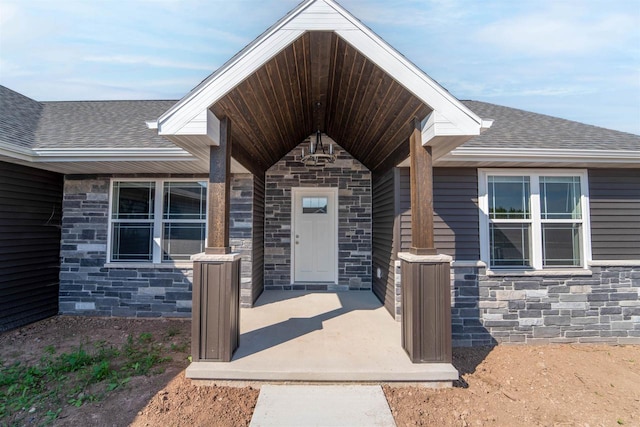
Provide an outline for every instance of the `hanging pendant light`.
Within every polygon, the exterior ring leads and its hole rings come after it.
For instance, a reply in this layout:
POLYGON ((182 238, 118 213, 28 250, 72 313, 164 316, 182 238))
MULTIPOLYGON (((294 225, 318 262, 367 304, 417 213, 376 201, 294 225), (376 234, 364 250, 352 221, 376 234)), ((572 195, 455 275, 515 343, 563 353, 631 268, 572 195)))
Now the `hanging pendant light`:
POLYGON ((336 159, 333 148, 333 144, 329 144, 329 153, 325 153, 325 148, 322 142, 321 131, 317 129, 316 135, 315 146, 311 138, 309 140, 309 152, 306 154, 303 146, 302 153, 300 161, 306 166, 324 166, 329 163, 334 163, 336 159))

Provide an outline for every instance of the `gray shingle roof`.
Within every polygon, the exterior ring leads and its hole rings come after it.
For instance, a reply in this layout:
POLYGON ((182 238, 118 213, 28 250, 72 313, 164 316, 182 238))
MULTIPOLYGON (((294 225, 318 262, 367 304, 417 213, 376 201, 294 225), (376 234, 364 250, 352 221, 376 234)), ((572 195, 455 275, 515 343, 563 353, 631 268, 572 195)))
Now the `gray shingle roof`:
POLYGON ((34 100, 0 85, 0 142, 2 142, 26 148, 31 147, 35 142, 35 136, 38 122, 43 108, 41 103, 34 100))
MULTIPOLYGON (((84 101, 38 102, 0 85, 0 141, 27 148, 107 148, 170 148, 175 147, 171 142, 146 127, 145 120, 156 119, 178 101, 172 100, 123 101, 84 101)), ((463 101, 463 103, 483 119, 495 119, 489 130, 465 143, 463 147, 578 149, 627 150, 640 151, 640 136, 503 106, 476 101, 463 101)))
POLYGON ((494 119, 493 125, 481 135, 473 138, 464 144, 463 147, 520 148, 557 149, 633 150, 640 151, 640 136, 581 123, 550 116, 478 101, 462 101, 466 106, 483 119, 494 119))
POLYGON ((176 146, 163 137, 158 135, 155 130, 149 130, 144 121, 156 119, 177 101, 73 101, 71 102, 43 102, 44 110, 38 125, 36 144, 33 148, 171 148, 176 146))

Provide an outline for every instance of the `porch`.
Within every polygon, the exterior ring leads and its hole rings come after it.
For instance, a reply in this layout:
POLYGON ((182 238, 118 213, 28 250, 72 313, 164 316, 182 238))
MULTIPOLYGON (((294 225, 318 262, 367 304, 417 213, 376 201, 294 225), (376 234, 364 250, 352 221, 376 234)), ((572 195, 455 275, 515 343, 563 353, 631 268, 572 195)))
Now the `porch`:
POLYGON ((451 366, 450 256, 438 255, 434 242, 433 187, 433 161, 490 126, 331 0, 306 0, 203 82, 150 126, 185 150, 209 162, 206 239, 204 253, 193 255, 193 365, 188 370, 190 378, 227 379, 275 379, 281 381, 424 381, 432 379, 433 362, 441 364, 437 381, 450 381, 456 377, 451 366), (377 289, 378 297, 386 301, 398 294, 386 291, 394 276, 396 256, 401 259, 403 320, 400 328, 370 293, 356 295, 370 302, 348 301, 354 294, 290 294, 271 302, 267 293, 252 312, 238 313, 242 295, 247 305, 265 289, 297 289, 310 282, 312 289, 377 289), (252 174, 251 265, 242 262, 230 239, 232 220, 230 213, 232 165, 252 174), (403 256, 393 242, 395 217, 393 199, 400 189, 377 185, 402 162, 410 167, 411 245, 403 256), (322 154, 325 162, 302 162, 306 145, 311 153, 322 154), (241 281, 251 274, 251 285, 241 289, 241 281), (321 298, 301 305, 298 298, 321 298), (344 163, 351 159, 359 164, 358 170, 344 163), (321 141, 329 142, 329 155, 321 141), (426 367, 412 367, 411 361, 426 367))
POLYGON ((449 363, 432 363, 413 364, 401 346, 401 324, 392 318, 371 291, 324 292, 295 291, 264 291, 253 308, 240 310, 240 343, 230 363, 204 362, 192 363, 187 370, 187 378, 215 381, 223 380, 297 382, 373 382, 380 383, 401 382, 424 383, 433 386, 449 385, 459 377, 456 369, 449 363))

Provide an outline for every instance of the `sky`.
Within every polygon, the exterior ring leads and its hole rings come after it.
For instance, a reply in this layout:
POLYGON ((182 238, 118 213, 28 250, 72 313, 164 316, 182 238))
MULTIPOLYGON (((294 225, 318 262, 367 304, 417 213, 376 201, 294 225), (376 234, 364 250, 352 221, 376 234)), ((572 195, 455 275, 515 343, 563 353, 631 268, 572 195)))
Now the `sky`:
MULTIPOLYGON (((460 100, 471 99, 518 108, 640 135, 640 0, 339 0, 340 4, 460 100)), ((0 0, 0 84, 38 100, 179 99, 300 2, 292 0, 0 0)))

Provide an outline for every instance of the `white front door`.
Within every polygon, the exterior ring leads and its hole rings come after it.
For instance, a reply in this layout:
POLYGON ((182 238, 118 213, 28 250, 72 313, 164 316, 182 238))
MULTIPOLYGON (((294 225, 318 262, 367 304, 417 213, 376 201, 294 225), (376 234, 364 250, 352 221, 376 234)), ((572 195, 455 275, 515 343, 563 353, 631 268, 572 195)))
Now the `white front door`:
POLYGON ((301 188, 297 187, 292 189, 292 242, 293 282, 328 282, 337 283, 337 261, 338 257, 337 236, 338 190, 334 188, 301 188))

